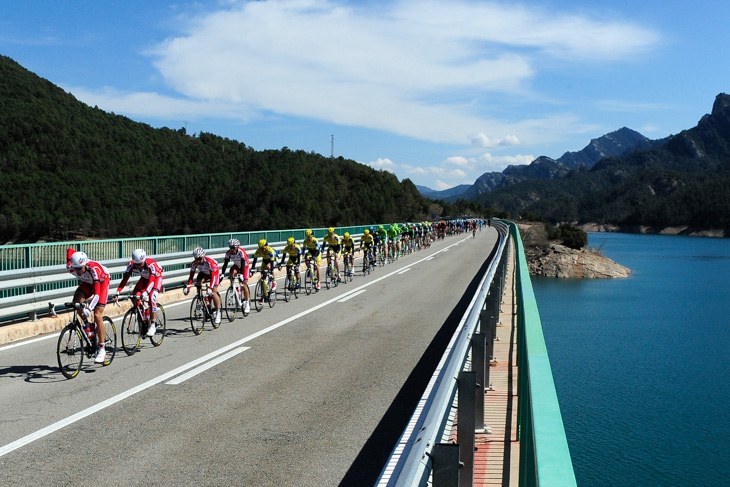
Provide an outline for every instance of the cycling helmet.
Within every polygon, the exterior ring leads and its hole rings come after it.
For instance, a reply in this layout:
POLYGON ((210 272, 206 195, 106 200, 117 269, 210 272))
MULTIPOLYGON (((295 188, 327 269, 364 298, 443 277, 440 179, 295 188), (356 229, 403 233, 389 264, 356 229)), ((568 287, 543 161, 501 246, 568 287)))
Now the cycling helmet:
POLYGON ((367 235, 371 232, 370 231, 369 229, 365 229, 364 232, 365 235, 367 235))
POLYGON ((144 249, 137 249, 132 252, 132 262, 136 264, 144 264, 146 260, 146 253, 144 249))
POLYGON ((205 256, 205 251, 203 248, 199 247, 197 247, 193 252, 192 254, 195 259, 197 259, 201 258, 205 256))
POLYGON ((349 232, 345 232, 344 234, 344 238, 349 238, 350 236, 349 232))
POLYGON ((82 269, 87 265, 88 261, 88 257, 85 252, 77 251, 71 257, 70 267, 76 270, 82 269))
POLYGON ((379 225, 379 230, 383 230, 384 229, 383 225, 379 225))
POLYGON ((295 243, 295 239, 293 237, 289 237, 287 240, 287 244, 289 245, 293 245, 295 243))
POLYGON ((329 227, 328 229, 328 233, 334 233, 334 229, 333 227, 329 227))
POLYGON ((261 248, 265 247, 267 244, 267 243, 266 239, 260 239, 258 243, 258 247, 261 248))
POLYGON ((230 249, 233 249, 239 247, 240 243, 239 240, 233 238, 228 241, 228 245, 230 249))
POLYGON ((305 236, 308 237, 312 235, 312 230, 306 230, 305 232, 305 236))

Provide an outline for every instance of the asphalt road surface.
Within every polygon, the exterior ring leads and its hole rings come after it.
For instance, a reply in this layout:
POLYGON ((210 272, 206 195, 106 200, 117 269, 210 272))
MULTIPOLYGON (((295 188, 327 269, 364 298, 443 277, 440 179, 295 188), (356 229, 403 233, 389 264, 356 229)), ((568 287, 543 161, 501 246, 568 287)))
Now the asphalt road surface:
POLYGON ((473 293, 497 240, 496 230, 486 228, 474 238, 466 234, 435 242, 429 249, 413 253, 366 276, 357 275, 352 282, 286 303, 280 293, 276 306, 227 323, 215 331, 208 325, 200 336, 193 335, 188 318, 190 301, 166 305, 168 332, 161 347, 155 348, 148 341, 130 358, 120 349, 108 368, 86 362, 78 377, 67 381, 58 370, 55 354, 57 334, 0 348, 0 486, 78 486, 143 485, 344 486, 373 485, 473 293))

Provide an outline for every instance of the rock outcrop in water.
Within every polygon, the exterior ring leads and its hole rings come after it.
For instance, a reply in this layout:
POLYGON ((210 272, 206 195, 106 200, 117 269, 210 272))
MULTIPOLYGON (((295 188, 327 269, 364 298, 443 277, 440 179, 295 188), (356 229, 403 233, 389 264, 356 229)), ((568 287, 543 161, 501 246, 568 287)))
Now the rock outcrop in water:
POLYGON ((544 225, 540 224, 530 224, 520 223, 519 227, 523 242, 530 275, 549 277, 566 278, 625 278, 630 275, 631 270, 604 256, 599 250, 587 248, 573 249, 548 240, 544 225))
POLYGON ((585 249, 575 250, 562 245, 552 244, 547 247, 534 247, 525 249, 530 274, 538 276, 564 278, 625 278, 630 275, 631 270, 602 255, 599 251, 591 249, 585 249))

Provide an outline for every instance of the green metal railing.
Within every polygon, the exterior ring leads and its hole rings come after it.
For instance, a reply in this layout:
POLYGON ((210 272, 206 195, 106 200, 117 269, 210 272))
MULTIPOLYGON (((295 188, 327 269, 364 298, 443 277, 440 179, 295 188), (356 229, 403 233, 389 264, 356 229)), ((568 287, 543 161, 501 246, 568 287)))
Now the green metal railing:
POLYGON ((515 247, 515 280, 517 301, 518 373, 518 438, 520 442, 520 486, 552 487, 557 486, 576 487, 576 481, 565 432, 539 314, 532 286, 522 241, 516 224, 510 222, 510 230, 515 247))
MULTIPOLYGON (((66 251, 70 248, 86 252, 92 260, 103 261, 130 257, 133 249, 142 248, 150 255, 155 255, 191 251, 198 246, 206 249, 225 248, 229 239, 237 238, 243 246, 256 244, 261 238, 273 242, 283 242, 292 236, 298 241, 303 240, 306 229, 279 230, 188 235, 76 241, 7 245, 0 246, 0 272, 12 270, 66 264, 66 251)), ((68 281, 38 286, 36 291, 43 291, 68 287, 78 283, 74 278, 68 281)), ((340 236, 346 232, 354 235, 359 234, 372 225, 336 227, 336 231, 340 236)), ((0 290, 0 299, 26 293, 25 289, 0 290)), ((314 228, 313 233, 318 239, 326 234, 326 228, 314 228)))

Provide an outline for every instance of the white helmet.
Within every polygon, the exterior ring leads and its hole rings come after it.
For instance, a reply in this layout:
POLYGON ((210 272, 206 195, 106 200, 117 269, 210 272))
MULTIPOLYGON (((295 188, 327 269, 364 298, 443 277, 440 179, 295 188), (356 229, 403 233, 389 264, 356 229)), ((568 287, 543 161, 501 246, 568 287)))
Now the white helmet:
POLYGON ((141 264, 145 263, 146 259, 146 253, 144 249, 137 249, 133 251, 132 255, 132 259, 133 263, 137 264, 141 264))
POLYGON ((230 249, 236 248, 240 246, 240 244, 239 240, 233 238, 228 241, 228 245, 230 249))
POLYGON ((78 251, 71 255, 71 260, 70 264, 71 268, 76 269, 76 270, 81 269, 87 265, 88 261, 88 255, 84 252, 78 251))
POLYGON ((197 247, 193 252, 192 254, 195 259, 197 259, 205 256, 205 251, 203 248, 199 247, 197 247))

